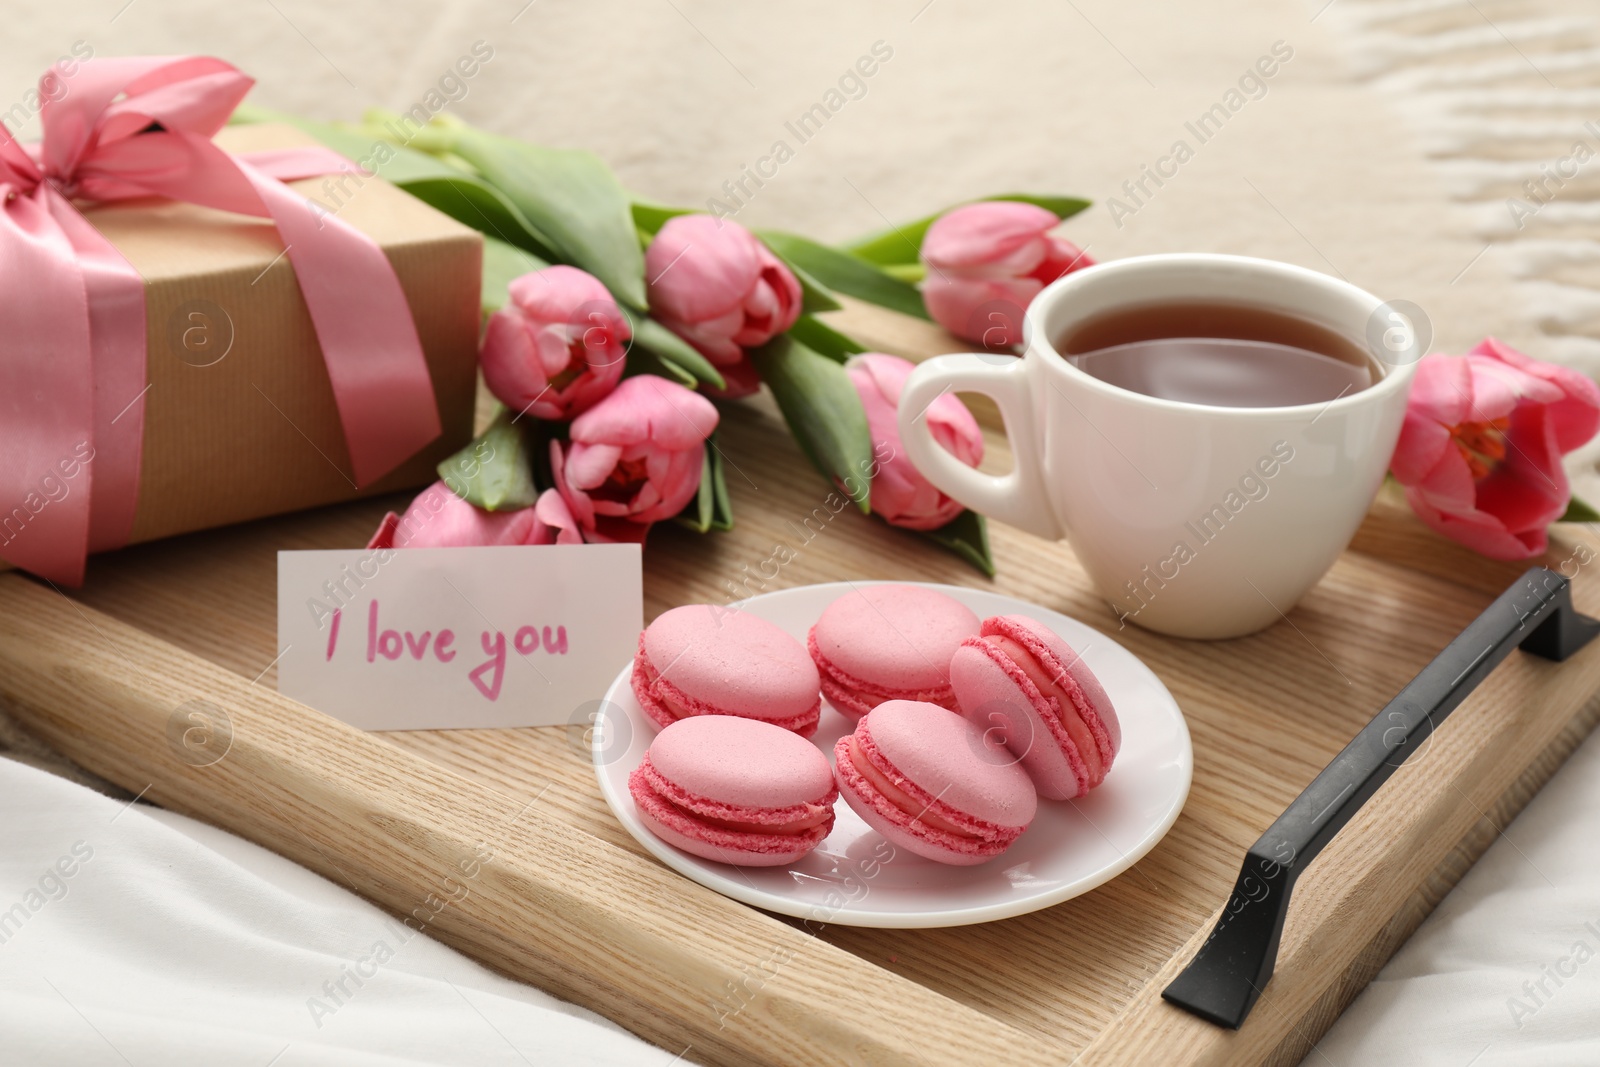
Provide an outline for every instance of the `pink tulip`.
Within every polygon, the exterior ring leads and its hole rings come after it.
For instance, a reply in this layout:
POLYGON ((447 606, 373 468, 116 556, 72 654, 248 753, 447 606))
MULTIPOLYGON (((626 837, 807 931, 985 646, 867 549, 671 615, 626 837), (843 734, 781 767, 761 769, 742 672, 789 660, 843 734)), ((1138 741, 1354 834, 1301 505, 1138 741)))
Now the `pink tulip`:
POLYGON ((1571 495, 1560 457, 1588 442, 1600 427, 1600 387, 1576 370, 1531 359, 1491 337, 1463 357, 1436 355, 1425 357, 1418 366, 1391 469, 1416 513, 1434 530, 1494 559, 1519 559, 1540 555, 1547 547, 1547 527, 1564 513, 1571 495))
POLYGON ((673 217, 661 228, 646 252, 646 276, 649 281, 649 300, 655 317, 702 353, 717 368, 733 368, 726 396, 754 392, 757 382, 743 350, 763 344, 792 326, 800 313, 802 290, 795 276, 762 242, 740 224, 700 213, 673 217))
POLYGON ((541 493, 534 504, 535 522, 531 544, 576 544, 584 542, 581 529, 565 500, 557 489, 551 488, 541 493))
POLYGON ((478 508, 454 493, 442 480, 422 492, 408 508, 403 517, 389 511, 367 547, 373 549, 568 544, 583 543, 579 527, 561 496, 554 489, 545 491, 532 506, 506 511, 491 512, 478 508))
POLYGON ((651 375, 639 375, 625 380, 607 398, 571 423, 568 447, 557 441, 551 443, 552 466, 557 486, 588 541, 640 541, 651 523, 677 515, 697 493, 704 462, 704 442, 719 422, 716 408, 702 396, 674 382, 651 375))
POLYGON ((1023 311, 1043 287, 1067 273, 1093 265, 1094 261, 1073 244, 1049 232, 1061 221, 1055 214, 1037 205, 1008 201, 986 201, 958 207, 935 221, 926 233, 920 253, 928 272, 922 290, 926 308, 935 321, 960 338, 995 350, 1023 342, 1023 311))
POLYGON ((494 313, 489 322, 479 358, 488 390, 515 412, 530 414, 539 419, 564 420, 576 416, 606 396, 621 378, 632 328, 604 285, 587 272, 559 264, 524 274, 509 284, 511 302, 494 313))
MULTIPOLYGON (((902 358, 876 353, 865 353, 852 357, 845 368, 864 406, 878 467, 871 483, 871 508, 891 524, 917 530, 932 530, 943 526, 961 514, 963 506, 934 488, 913 465, 901 446, 897 425, 897 410, 903 386, 913 369, 913 364, 902 358)), ((974 416, 954 394, 946 393, 935 399, 924 414, 935 440, 962 462, 975 468, 981 462, 984 450, 983 437, 974 416)))

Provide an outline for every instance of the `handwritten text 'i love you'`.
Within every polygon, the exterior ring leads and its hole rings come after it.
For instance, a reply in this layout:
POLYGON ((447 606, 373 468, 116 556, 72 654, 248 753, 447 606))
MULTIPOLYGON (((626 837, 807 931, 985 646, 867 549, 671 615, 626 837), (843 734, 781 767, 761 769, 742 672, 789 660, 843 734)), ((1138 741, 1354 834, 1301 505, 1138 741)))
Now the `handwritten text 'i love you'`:
MULTIPOLYGON (((383 660, 396 661, 406 658, 419 662, 427 660, 443 664, 454 663, 459 650, 454 647, 456 633, 450 629, 412 631, 380 628, 380 605, 376 599, 369 603, 364 657, 367 663, 376 664, 383 660)), ((498 700, 503 683, 508 645, 506 634, 498 629, 480 632, 480 644, 487 659, 466 671, 466 677, 487 700, 498 700)), ((541 651, 555 655, 566 655, 568 651, 567 627, 524 625, 516 630, 509 643, 519 656, 527 657, 541 651)), ((334 610, 330 621, 325 660, 332 661, 339 646, 343 608, 334 610)))

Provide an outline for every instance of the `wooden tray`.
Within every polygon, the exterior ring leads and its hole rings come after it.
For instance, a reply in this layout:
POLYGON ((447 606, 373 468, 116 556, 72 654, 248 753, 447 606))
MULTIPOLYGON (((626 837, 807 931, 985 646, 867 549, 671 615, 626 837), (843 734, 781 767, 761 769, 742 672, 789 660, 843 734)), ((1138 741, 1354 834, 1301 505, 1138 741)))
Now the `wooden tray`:
MULTIPOLYGON (((490 965, 595 1009, 691 1060, 713 1063, 1219 1064, 1296 1063, 1600 716, 1600 643, 1559 665, 1513 654, 1381 791, 1299 880, 1273 982, 1240 1032, 1223 1031, 1163 1003, 1158 995, 1204 939, 1229 892, 1245 849, 1371 715, 1527 565, 1492 565, 1436 538, 1385 497, 1343 558, 1286 621, 1250 638, 1208 644, 1167 639, 1130 627, 1115 635, 1160 674, 1187 714, 1195 749, 1194 787, 1184 814, 1161 846, 1119 879, 1085 896, 1027 917, 949 930, 860 930, 783 921, 716 895, 670 872, 638 849, 603 805, 579 737, 565 728, 363 734, 275 693, 275 551, 362 545, 391 500, 357 504, 129 549, 94 561, 86 588, 69 596, 18 574, 0 575, 0 692, 21 718, 70 757, 149 800, 233 830, 326 875, 490 965), (169 737, 195 699, 221 708, 227 755, 197 767, 169 737)), ((660 526, 646 553, 647 617, 682 602, 731 600, 783 540, 799 550, 767 589, 838 579, 906 578, 986 585, 975 571, 927 543, 847 511, 803 545, 803 522, 829 491, 806 467, 771 407, 758 402, 726 407, 722 440, 739 528, 719 537, 660 526)), ((1000 574, 992 586, 1116 632, 1116 621, 1067 549, 997 525, 992 531, 1000 574)), ((853 308, 846 324, 884 350, 926 355, 951 342, 923 324, 853 308)), ((1582 546, 1556 545, 1546 562, 1570 575, 1591 556, 1582 546)), ((1597 614, 1594 584, 1577 577, 1578 608, 1597 614)), ((991 422, 992 467, 1010 462, 991 422)))

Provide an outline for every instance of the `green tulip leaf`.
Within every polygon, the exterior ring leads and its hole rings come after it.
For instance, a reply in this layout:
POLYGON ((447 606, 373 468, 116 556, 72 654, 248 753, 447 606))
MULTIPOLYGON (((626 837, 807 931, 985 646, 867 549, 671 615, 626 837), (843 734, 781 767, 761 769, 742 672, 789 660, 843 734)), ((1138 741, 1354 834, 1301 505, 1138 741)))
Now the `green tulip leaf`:
POLYGON ((870 479, 875 470, 875 460, 865 412, 853 385, 840 364, 784 334, 749 353, 760 376, 770 388, 794 438, 814 465, 856 503, 863 513, 870 513, 870 479))
POLYGON ((482 273, 483 277, 481 301, 484 314, 489 315, 509 302, 508 284, 524 274, 545 268, 551 264, 526 251, 485 234, 482 273))
POLYGON ((534 145, 463 126, 451 128, 451 151, 473 165, 485 181, 500 191, 542 233, 547 235, 558 258, 592 273, 622 302, 639 311, 647 308, 643 258, 627 196, 611 171, 591 152, 534 145))
POLYGON ((633 339, 634 345, 647 350, 658 359, 682 373, 674 377, 689 376, 685 384, 692 388, 697 384, 703 383, 717 389, 725 388, 725 380, 717 369, 694 347, 652 317, 632 317, 633 339))
POLYGON ((652 238, 672 217, 694 213, 693 209, 672 207, 633 197, 630 203, 632 218, 637 229, 652 238))
POLYGON ((958 517, 939 529, 928 531, 922 531, 923 535, 960 556, 987 576, 992 578, 996 572, 991 552, 985 516, 970 510, 964 510, 958 517))
POLYGON ((627 378, 641 374, 651 374, 674 381, 688 389, 696 389, 701 384, 693 376, 679 367, 662 359, 643 347, 637 346, 631 350, 624 368, 623 378, 627 378))
POLYGON ((710 467, 713 491, 713 514, 711 523, 712 529, 725 532, 733 529, 734 523, 731 502, 726 483, 723 456, 719 447, 715 447, 715 432, 708 442, 707 454, 710 467))
POLYGON ((849 337, 810 315, 801 315, 789 332, 791 336, 814 351, 840 363, 845 363, 852 355, 866 351, 865 347, 849 337))
POLYGON ((381 128, 359 127, 317 121, 243 104, 230 121, 237 123, 271 122, 291 125, 460 222, 487 235, 527 251, 548 262, 558 259, 553 244, 503 193, 478 176, 431 155, 389 142, 379 134, 388 132, 381 128))
POLYGON ((723 474, 721 454, 716 445, 716 432, 707 439, 701 477, 697 494, 677 517, 679 523, 700 533, 713 529, 724 531, 732 529, 732 515, 723 474))
POLYGON ((400 188, 461 223, 501 241, 523 249, 548 263, 561 260, 552 241, 540 231, 498 190, 480 179, 458 172, 449 176, 409 179, 395 182, 400 188))
POLYGON ((1013 201, 1026 203, 1045 208, 1064 220, 1085 210, 1092 205, 1092 201, 1083 198, 1046 194, 1011 193, 994 195, 983 199, 991 201, 1013 201))
POLYGON ((442 480, 457 495, 480 508, 491 511, 512 510, 532 505, 538 496, 528 452, 521 429, 508 410, 502 407, 482 435, 455 454, 440 463, 437 469, 442 480))
POLYGON ((767 245, 787 262, 803 270, 828 289, 919 318, 929 319, 920 293, 915 287, 886 273, 876 266, 852 255, 797 235, 765 229, 757 234, 767 245))
POLYGON ((874 233, 841 246, 843 250, 856 257, 883 267, 917 263, 922 242, 931 224, 949 211, 968 203, 988 201, 1010 201, 1027 203, 1045 208, 1063 220, 1084 210, 1093 202, 1084 199, 1064 196, 1018 193, 1010 193, 985 197, 978 201, 966 201, 928 216, 874 233))
POLYGON ((1591 523, 1600 522, 1600 511, 1574 495, 1570 499, 1565 513, 1556 521, 1565 522, 1591 523))
POLYGON ((700 533, 704 533, 711 529, 714 513, 714 501, 715 491, 712 467, 713 448, 708 447, 705 449, 699 486, 696 494, 676 517, 676 522, 700 533))
POLYGON ((843 306, 831 294, 821 282, 795 263, 779 256, 794 275, 801 286, 802 294, 801 312, 807 316, 829 311, 840 310, 843 306))

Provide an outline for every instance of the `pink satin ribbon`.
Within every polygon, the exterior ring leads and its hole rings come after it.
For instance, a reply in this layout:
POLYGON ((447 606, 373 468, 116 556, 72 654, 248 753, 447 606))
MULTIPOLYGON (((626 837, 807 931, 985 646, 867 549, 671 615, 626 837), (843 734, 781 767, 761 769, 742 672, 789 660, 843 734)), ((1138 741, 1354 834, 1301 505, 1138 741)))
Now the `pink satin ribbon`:
POLYGON ((42 142, 24 147, 0 123, 0 558, 61 584, 81 584, 87 554, 127 543, 138 500, 146 371, 144 288, 139 274, 73 205, 155 196, 272 220, 281 236, 319 339, 358 485, 367 485, 396 467, 441 433, 437 405, 422 348, 399 280, 376 242, 287 188, 282 181, 353 168, 353 164, 327 149, 307 148, 234 157, 211 142, 254 81, 226 62, 204 56, 89 59, 42 108, 42 142))

